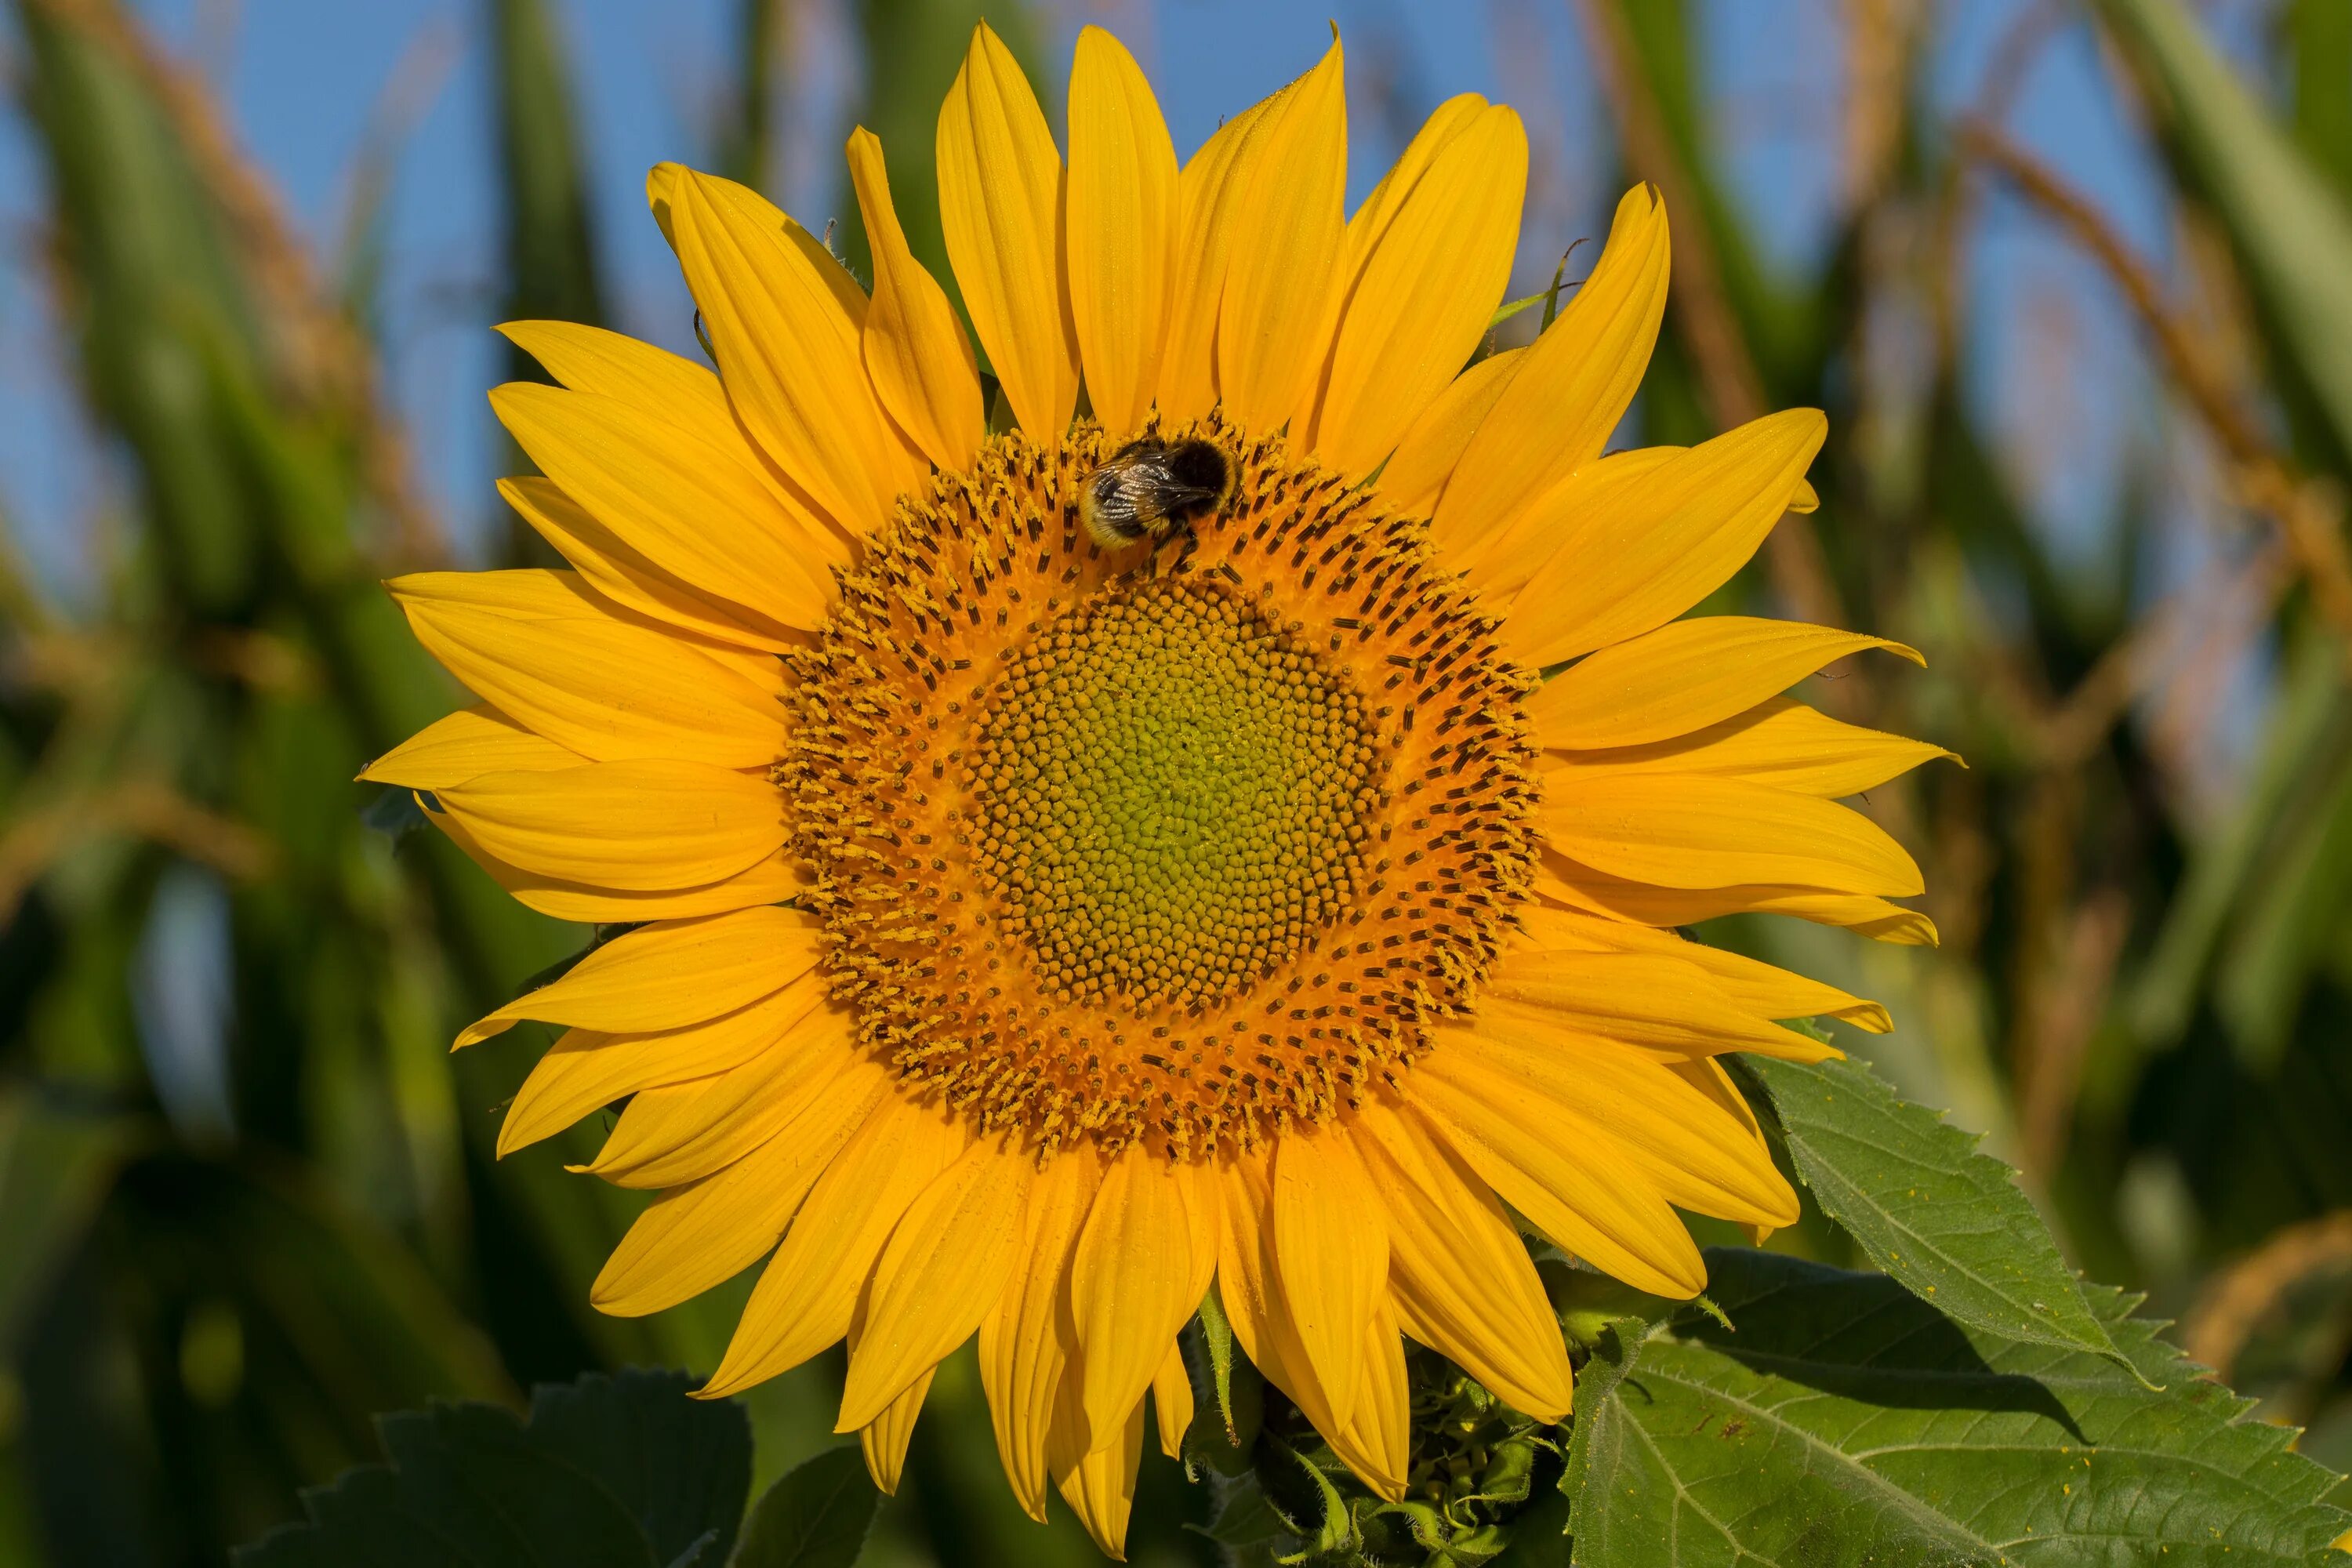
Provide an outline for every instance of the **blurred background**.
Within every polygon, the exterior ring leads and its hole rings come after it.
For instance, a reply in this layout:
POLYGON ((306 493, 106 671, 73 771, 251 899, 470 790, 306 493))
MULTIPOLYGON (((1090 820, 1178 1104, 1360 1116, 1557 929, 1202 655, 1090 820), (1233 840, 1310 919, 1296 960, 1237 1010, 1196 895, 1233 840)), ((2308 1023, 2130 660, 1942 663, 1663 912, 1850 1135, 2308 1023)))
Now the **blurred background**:
MULTIPOLYGON (((597 1317, 585 1288, 638 1198, 565 1173, 599 1128, 492 1163, 497 1114, 547 1037, 530 1025, 451 1060, 453 1031, 580 946, 585 933, 530 914, 351 776, 460 696, 407 637, 376 581, 419 566, 542 563, 490 481, 522 468, 481 395, 520 367, 488 327, 513 316, 599 321, 694 354, 691 308, 641 196, 646 167, 676 157, 757 184, 864 268, 838 152, 855 121, 883 136, 909 236, 942 275, 929 167, 933 119, 980 6, 957 0, 9 0, 0 39, 0 1565, 215 1565, 346 1465, 376 1458, 369 1415, 436 1396, 499 1397, 597 1365, 713 1365, 749 1281, 641 1322, 597 1317)), ((1520 110, 1534 154, 1515 296, 1583 276, 1623 184, 1656 181, 1675 216, 1675 292, 1658 360, 1622 440, 1689 441, 1778 405, 1829 410, 1818 514, 1793 519, 1720 601, 1897 637, 1931 665, 1851 668, 1810 694, 1842 717, 1927 737, 1963 753, 1867 803, 1924 862, 1940 946, 1883 944, 1782 921, 1706 931, 1887 1001, 1897 1033, 1845 1040, 2017 1164, 2083 1268, 2148 1291, 2179 1336, 2340 1468, 2352 1462, 2352 576, 2344 531, 2352 404, 2352 6, 2342 0, 1167 0, 990 5, 1055 118, 1076 28, 1112 26, 1153 75, 1181 154, 1345 34, 1356 196, 1444 96, 1475 89, 1520 110)), ((969 1356, 944 1370, 869 1562, 1094 1562, 1075 1526, 1031 1527, 1002 1485, 969 1356)), ((839 1363, 823 1360, 751 1395, 764 1479, 828 1442, 839 1363)), ((1210 1562, 1203 1500, 1152 1453, 1131 1545, 1138 1562, 1210 1562)), ((1775 1243, 1844 1260, 1811 1224, 1775 1243)))

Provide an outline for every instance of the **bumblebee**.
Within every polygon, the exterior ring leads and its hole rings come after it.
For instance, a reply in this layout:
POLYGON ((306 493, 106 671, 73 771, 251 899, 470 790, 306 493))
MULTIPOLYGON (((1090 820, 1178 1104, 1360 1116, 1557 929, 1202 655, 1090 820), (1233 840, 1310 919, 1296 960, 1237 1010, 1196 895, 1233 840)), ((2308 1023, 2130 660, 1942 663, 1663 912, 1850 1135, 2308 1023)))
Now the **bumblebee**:
POLYGON ((1223 510, 1232 500, 1237 479, 1236 465, 1225 451, 1208 440, 1191 438, 1171 441, 1150 436, 1131 442, 1103 461, 1082 480, 1078 495, 1080 516, 1090 537, 1104 550, 1123 549, 1147 537, 1158 538, 1223 510))

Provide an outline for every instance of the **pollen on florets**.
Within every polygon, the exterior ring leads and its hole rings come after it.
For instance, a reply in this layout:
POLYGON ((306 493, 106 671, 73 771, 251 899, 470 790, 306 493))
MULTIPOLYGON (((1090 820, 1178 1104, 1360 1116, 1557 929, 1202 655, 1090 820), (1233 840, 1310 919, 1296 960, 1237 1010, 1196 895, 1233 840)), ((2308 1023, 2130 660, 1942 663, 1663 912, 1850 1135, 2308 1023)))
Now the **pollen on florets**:
POLYGON ((1386 516, 1370 495, 1265 440, 1243 446, 1212 426, 1239 468, 1231 506, 1163 542, 1106 552, 1079 526, 1077 485, 1108 447, 1084 425, 1049 453, 1014 434, 992 439, 969 473, 942 477, 872 539, 814 647, 788 655, 798 721, 779 773, 815 884, 808 900, 829 922, 831 973, 867 1045, 992 1128, 1019 1125, 1046 1148, 1085 1135, 1113 1147, 1140 1137, 1180 1155, 1223 1138, 1245 1146, 1292 1120, 1321 1120, 1399 1072, 1425 1045, 1428 1025, 1465 1009, 1529 877, 1535 784, 1519 706, 1532 681, 1501 657, 1490 616, 1434 570, 1423 523, 1386 516))

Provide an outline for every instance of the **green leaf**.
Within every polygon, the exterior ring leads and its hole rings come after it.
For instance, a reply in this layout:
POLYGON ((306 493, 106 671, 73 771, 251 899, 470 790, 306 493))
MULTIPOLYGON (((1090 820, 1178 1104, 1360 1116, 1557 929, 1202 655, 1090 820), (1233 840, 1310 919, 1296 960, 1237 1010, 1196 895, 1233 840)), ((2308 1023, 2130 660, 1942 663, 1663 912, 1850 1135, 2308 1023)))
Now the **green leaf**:
POLYGON ((2274 345, 2294 362, 2326 416, 2339 452, 2352 452, 2352 277, 2344 261, 2352 252, 2352 218, 2329 178, 2310 162, 2207 39, 2194 13, 2179 0, 2102 0, 2100 9, 2143 83, 2158 101, 2190 172, 2220 214, 2245 265, 2254 290, 2277 327, 2274 345))
POLYGON ((9 1262, 0 1272, 0 1351, 13 1355, 25 1317, 84 1239, 138 1133, 127 1118, 79 1114, 48 1104, 36 1091, 0 1090, 0 1256, 9 1262))
POLYGON ((1975 1151, 1976 1139, 1927 1109, 1904 1102, 1859 1062, 1833 1060, 1811 1065, 1744 1058, 1744 1064, 1767 1090, 1799 1173, 1827 1215, 1850 1233, 1874 1264, 1958 1322, 2010 1339, 2086 1352, 2130 1366, 2092 1311, 2046 1226, 2006 1165, 1975 1151))
POLYGON ((860 1448, 852 1444, 822 1451, 779 1479, 758 1501, 730 1568, 848 1568, 862 1550, 879 1497, 868 1478, 860 1448))
POLYGON ((1770 1253, 1710 1250, 1709 1279, 1739 1330, 1687 1314, 1654 1330, 1617 1365, 1596 1354, 1580 1384, 1572 1458, 1574 1560, 1581 1568, 1790 1568, 2200 1565, 2315 1563, 2352 1517, 2319 1500, 2339 1479, 2292 1451, 2294 1432, 2243 1418, 2251 1407, 2154 1338, 2156 1325, 2127 1317, 2135 1300, 2102 1287, 2090 1294, 2094 1314, 2153 1393, 2092 1355, 1965 1329, 1884 1276, 1850 1273, 1770 1253))
POLYGON ((529 1424, 503 1406, 479 1403, 445 1404, 381 1417, 379 1431, 390 1465, 360 1467, 303 1499, 309 1521, 285 1526, 234 1554, 237 1568, 469 1568, 489 1563, 529 1568, 717 1568, 733 1535, 749 1486, 750 1429, 738 1405, 689 1400, 684 1373, 635 1370, 538 1391, 529 1424))

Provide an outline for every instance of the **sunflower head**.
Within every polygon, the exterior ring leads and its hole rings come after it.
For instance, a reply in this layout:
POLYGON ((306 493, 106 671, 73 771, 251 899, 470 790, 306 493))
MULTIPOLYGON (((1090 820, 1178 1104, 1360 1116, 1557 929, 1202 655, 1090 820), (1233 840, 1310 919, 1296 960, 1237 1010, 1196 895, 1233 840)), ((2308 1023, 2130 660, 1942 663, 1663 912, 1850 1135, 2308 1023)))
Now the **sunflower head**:
POLYGON ((905 243, 874 137, 853 135, 848 162, 876 259, 870 289, 755 192, 667 164, 649 190, 707 326, 712 369, 614 334, 543 321, 506 327, 558 384, 499 388, 493 405, 541 473, 501 487, 570 570, 423 575, 393 585, 418 636, 481 699, 379 761, 366 776, 420 791, 441 827, 519 899, 558 918, 626 925, 567 974, 469 1026, 463 1046, 530 1017, 566 1026, 506 1111, 501 1152, 626 1100, 590 1171, 656 1193, 593 1287, 606 1311, 656 1311, 769 1258, 709 1394, 736 1390, 849 1341, 841 1418, 890 1488, 938 1362, 973 1337, 1007 1477, 1033 1514, 1055 1489, 1117 1552, 1150 1407, 1172 1453, 1192 1406, 1176 1335, 1213 1287, 1244 1351, 1371 1489, 1401 1498, 1414 1460, 1408 1336, 1525 1419, 1559 1421, 1571 1399, 1566 1346, 1517 1225, 1642 1291, 1691 1295, 1705 1271, 1677 1209, 1769 1229, 1798 1211, 1720 1055, 1827 1051, 1773 1020, 1827 1015, 1883 1029, 1884 1010, 1831 987, 1685 940, 1674 928, 1737 910, 1781 912, 1895 941, 1931 940, 1909 857, 1836 801, 1937 753, 1831 719, 1781 694, 1832 659, 1886 642, 1821 627, 1685 613, 1732 576, 1805 489, 1821 416, 1776 415, 1695 447, 1608 451, 1658 331, 1669 264, 1666 215, 1646 188, 1627 193, 1593 273, 1532 344, 1494 353, 1486 337, 1512 265, 1528 151, 1517 117, 1471 94, 1447 101, 1349 216, 1340 48, 1179 163, 1143 73, 1099 28, 1079 37, 1065 157, 1019 69, 983 26, 940 116, 940 220, 971 327, 905 243), (1018 428, 990 433, 975 336, 1018 428), (1145 458, 1170 470, 1139 497, 1120 487, 1145 458))

